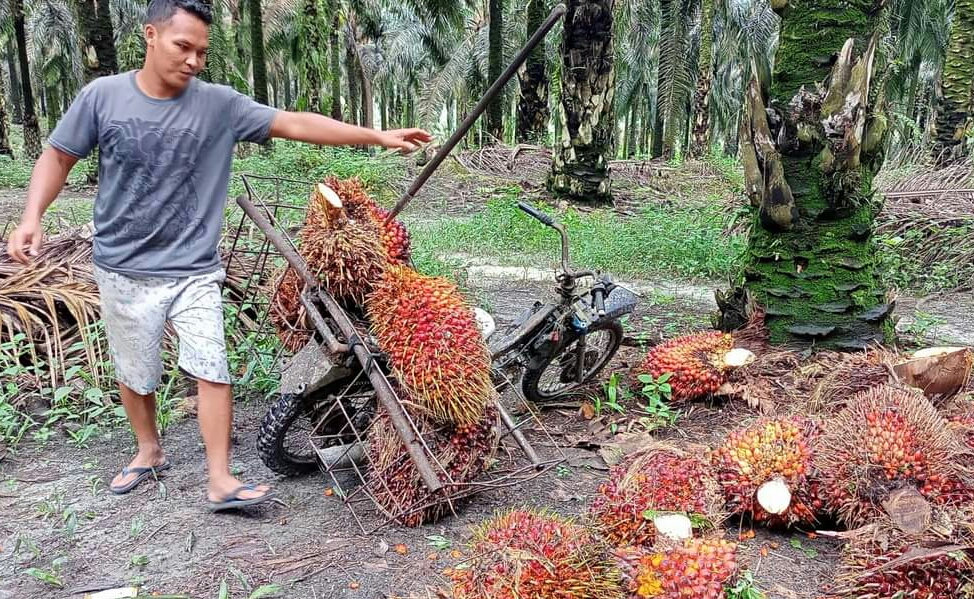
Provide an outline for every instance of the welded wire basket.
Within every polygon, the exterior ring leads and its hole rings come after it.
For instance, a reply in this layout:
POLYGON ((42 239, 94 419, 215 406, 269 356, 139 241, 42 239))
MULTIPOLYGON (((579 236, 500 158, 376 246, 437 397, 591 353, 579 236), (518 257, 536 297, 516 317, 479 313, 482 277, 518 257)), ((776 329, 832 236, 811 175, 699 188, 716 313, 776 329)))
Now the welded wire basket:
MULTIPOLYGON (((316 403, 307 440, 319 458, 319 466, 330 478, 332 492, 342 500, 365 535, 388 525, 413 525, 429 522, 456 511, 465 500, 482 491, 516 485, 543 474, 562 461, 563 456, 545 460, 537 457, 521 431, 528 428, 552 440, 526 400, 516 391, 522 418, 516 425, 503 406, 499 406, 491 431, 492 447, 483 460, 473 460, 470 468, 456 476, 457 455, 442 445, 445 433, 414 414, 413 408, 396 392, 391 402, 384 400, 364 369, 328 389, 328 397, 316 403), (411 495, 389 485, 391 473, 413 469, 417 493, 411 495), (431 493, 422 480, 438 480, 443 487, 431 493), (401 426, 390 426, 390 416, 396 416, 401 426), (422 464, 406 449, 418 450, 422 464), (381 464, 368 458, 382 456, 381 464), (429 478, 418 476, 423 470, 429 478)), ((270 317, 270 308, 280 291, 279 276, 288 262, 255 221, 234 205, 228 214, 224 245, 224 260, 228 275, 225 294, 232 316, 231 328, 253 351, 250 369, 261 368, 263 376, 278 376, 282 357, 292 354, 282 346, 270 317)), ((246 196, 289 246, 298 250, 297 238, 303 224, 312 182, 278 177, 245 175, 246 196)), ((346 313, 361 338, 369 344, 368 323, 355 315, 346 313)), ((370 344, 373 368, 381 368, 385 358, 370 344)), ((311 337, 315 330, 299 328, 293 332, 311 337)), ((354 363, 354 355, 327 357, 354 363)), ((320 315, 330 323, 326 309, 320 315)), ((499 380, 505 387, 511 380, 499 380)))

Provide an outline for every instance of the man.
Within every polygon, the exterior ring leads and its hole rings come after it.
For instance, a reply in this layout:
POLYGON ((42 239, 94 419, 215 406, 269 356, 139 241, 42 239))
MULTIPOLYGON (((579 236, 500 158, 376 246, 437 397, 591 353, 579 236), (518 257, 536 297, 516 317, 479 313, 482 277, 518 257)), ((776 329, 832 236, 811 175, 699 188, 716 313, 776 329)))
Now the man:
POLYGON ((210 7, 201 0, 151 0, 145 24, 146 54, 143 69, 96 79, 81 90, 50 137, 50 144, 34 166, 22 219, 8 241, 8 253, 23 264, 42 247, 42 215, 60 192, 73 165, 99 146, 99 190, 94 207, 94 271, 100 294, 102 314, 123 404, 138 443, 138 453, 109 484, 113 493, 124 494, 146 479, 169 467, 156 427, 155 391, 162 374, 160 347, 167 319, 179 334, 179 367, 198 381, 199 423, 206 450, 209 506, 214 511, 257 504, 273 497, 268 485, 243 484, 229 472, 232 416, 231 382, 226 357, 220 285, 225 276, 218 250, 233 148, 237 141, 262 142, 270 138, 282 138, 322 145, 377 145, 409 153, 432 136, 419 129, 380 131, 348 125, 317 114, 280 111, 258 103, 228 87, 209 84, 195 78, 205 64, 211 18, 210 7))

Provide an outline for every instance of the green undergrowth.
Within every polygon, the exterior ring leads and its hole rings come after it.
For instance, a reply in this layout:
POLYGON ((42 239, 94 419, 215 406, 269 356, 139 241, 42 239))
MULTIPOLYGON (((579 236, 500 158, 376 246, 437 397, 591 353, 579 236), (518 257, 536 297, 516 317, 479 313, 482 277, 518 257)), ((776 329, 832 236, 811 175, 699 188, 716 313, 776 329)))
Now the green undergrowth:
POLYGON ((528 197, 517 186, 496 189, 482 211, 469 217, 408 223, 414 246, 423 256, 448 256, 462 254, 501 265, 554 267, 560 264, 560 243, 558 233, 542 224, 519 209, 516 202, 525 200, 546 212, 565 226, 569 238, 570 266, 576 269, 596 268, 621 276, 643 278, 654 276, 669 276, 685 278, 719 278, 733 269, 743 254, 745 239, 740 235, 725 234, 725 228, 732 217, 717 205, 692 207, 645 205, 634 217, 625 217, 608 210, 584 212, 571 207, 561 213, 528 197))

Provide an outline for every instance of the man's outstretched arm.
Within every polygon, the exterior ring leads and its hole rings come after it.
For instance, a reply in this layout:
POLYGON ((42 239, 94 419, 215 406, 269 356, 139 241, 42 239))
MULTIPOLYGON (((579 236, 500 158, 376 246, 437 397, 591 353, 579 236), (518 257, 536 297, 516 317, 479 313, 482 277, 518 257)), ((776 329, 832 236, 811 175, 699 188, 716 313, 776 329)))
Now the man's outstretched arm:
POLYGON ((412 152, 422 143, 432 141, 432 136, 424 130, 414 128, 383 131, 348 124, 316 113, 279 111, 273 119, 270 130, 271 137, 282 138, 319 145, 377 145, 392 149, 399 149, 406 153, 412 152))
POLYGON ((47 147, 34 165, 28 189, 25 208, 20 222, 8 240, 8 254, 19 262, 25 263, 29 261, 27 251, 36 256, 42 244, 43 234, 41 223, 43 215, 62 189, 72 168, 77 163, 78 158, 53 147, 47 147))

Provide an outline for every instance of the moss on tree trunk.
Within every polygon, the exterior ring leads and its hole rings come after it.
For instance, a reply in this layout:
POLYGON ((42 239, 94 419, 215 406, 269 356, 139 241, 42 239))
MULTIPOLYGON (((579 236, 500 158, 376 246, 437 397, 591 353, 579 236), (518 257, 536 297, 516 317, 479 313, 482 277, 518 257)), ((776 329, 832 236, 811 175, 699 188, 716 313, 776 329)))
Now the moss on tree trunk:
POLYGON ((569 0, 565 17, 562 46, 561 141, 555 147, 552 170, 548 179, 548 189, 555 193, 576 201, 598 203, 611 201, 611 195, 608 160, 613 149, 614 122, 613 109, 614 81, 614 63, 612 39, 613 0, 569 0))
POLYGON ((299 18, 299 29, 301 33, 296 39, 299 45, 298 58, 298 65, 300 88, 299 105, 300 109, 320 113, 325 113, 322 92, 327 71, 328 29, 324 17, 320 0, 304 0, 299 18))
POLYGON ((956 0, 949 44, 946 55, 941 83, 941 95, 936 117, 936 137, 933 149, 933 158, 943 165, 964 156, 966 138, 971 127, 972 93, 972 76, 974 76, 974 0, 956 0))
MULTIPOLYGON (((873 238, 874 222, 880 206, 871 183, 881 165, 886 120, 868 99, 882 96, 869 88, 880 78, 874 73, 877 37, 869 37, 876 17, 871 2, 852 0, 839 9, 829 0, 796 2, 783 11, 781 42, 770 104, 755 76, 750 79, 742 136, 742 149, 748 192, 756 209, 749 245, 743 286, 765 310, 773 344, 808 344, 849 350, 888 339, 892 329, 890 317, 892 307, 878 277, 873 238)), ((724 310, 722 328, 734 328, 733 311, 724 310)))

